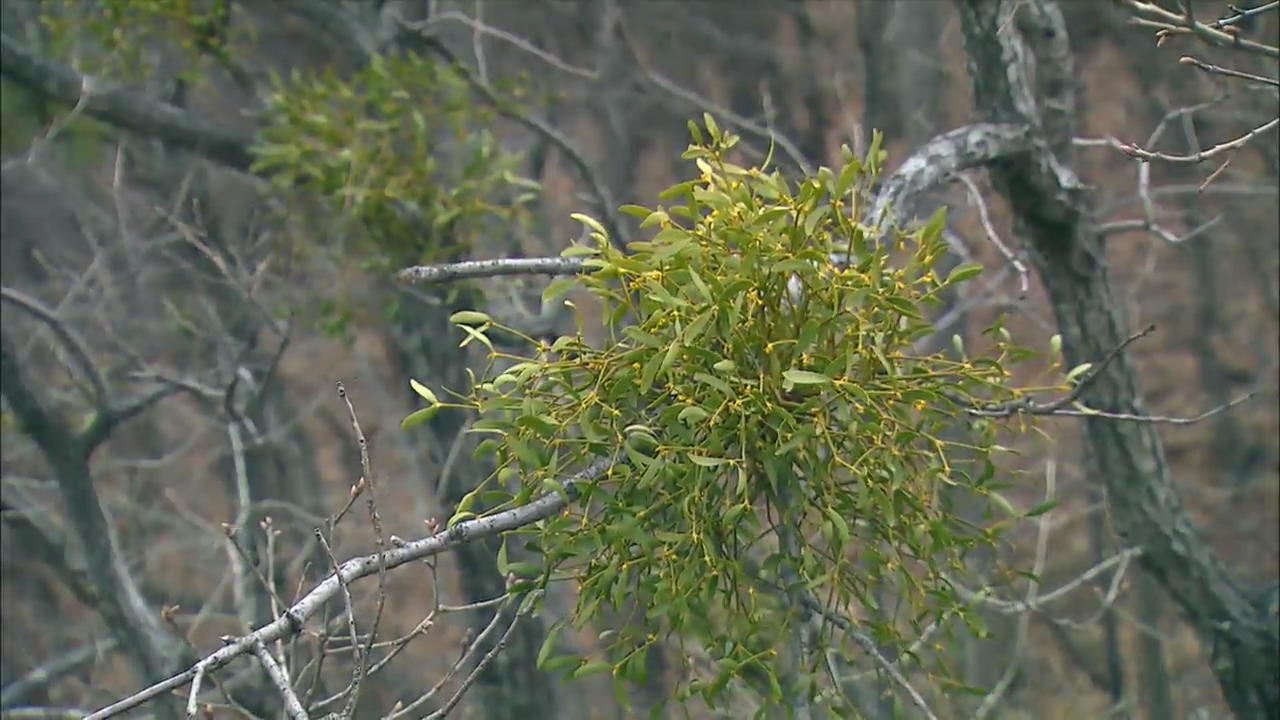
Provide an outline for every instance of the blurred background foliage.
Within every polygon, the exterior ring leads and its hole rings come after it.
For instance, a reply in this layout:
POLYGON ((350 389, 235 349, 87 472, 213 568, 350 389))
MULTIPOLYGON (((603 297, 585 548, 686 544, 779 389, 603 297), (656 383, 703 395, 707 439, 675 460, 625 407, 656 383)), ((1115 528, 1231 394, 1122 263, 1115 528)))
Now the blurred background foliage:
MULTIPOLYGON (((882 130, 889 172, 926 139, 974 119, 959 22, 951 4, 908 1, 766 3, 532 0, 373 2, 182 0, 5 2, 0 9, 5 39, 96 79, 89 92, 120 90, 191 113, 253 148, 253 173, 214 162, 178 143, 128 131, 32 92, 6 75, 0 82, 0 149, 4 157, 0 282, 48 305, 81 339, 112 389, 124 395, 164 380, 183 389, 117 430, 93 456, 93 484, 114 523, 127 569, 180 635, 202 652, 271 617, 271 601, 234 592, 222 521, 249 528, 237 541, 285 594, 327 572, 311 530, 343 505, 360 471, 359 452, 332 383, 341 378, 359 410, 382 481, 379 503, 388 532, 417 538, 424 518, 446 518, 493 468, 464 431, 472 417, 456 409, 438 413, 419 434, 399 431, 401 417, 420 403, 406 377, 464 394, 482 359, 447 318, 472 307, 539 338, 581 328, 588 344, 605 341, 599 301, 571 289, 572 310, 541 299, 546 280, 501 278, 436 289, 396 287, 388 273, 414 263, 557 253, 584 232, 569 213, 592 213, 620 236, 638 236, 638 218, 606 218, 600 207, 653 204, 660 190, 689 179, 687 119, 708 112, 739 135, 746 164, 764 159, 772 130, 789 141, 773 153, 784 176, 842 163, 841 144, 865 153, 873 129, 882 130)), ((1160 329, 1131 348, 1152 411, 1188 416, 1260 387, 1259 398, 1203 423, 1160 428, 1181 495, 1210 544, 1247 583, 1270 585, 1280 561, 1276 390, 1280 311, 1276 202, 1280 165, 1274 134, 1241 150, 1207 189, 1203 166, 1155 165, 1140 179, 1131 159, 1104 147, 1080 145, 1077 166, 1099 199, 1100 221, 1141 219, 1150 200, 1162 225, 1197 236, 1175 245, 1137 227, 1111 236, 1106 251, 1131 326, 1160 329)), ((1112 605, 1099 604, 1115 575, 1104 572, 1020 629, 1008 614, 978 612, 989 633, 954 632, 939 642, 964 687, 1008 686, 996 717, 1222 717, 1226 711, 1200 642, 1150 581, 1130 572, 1112 605)), ((84 551, 44 461, 6 414, 4 424, 0 684, 10 691, 37 666, 61 661, 53 680, 23 687, 20 704, 91 707, 142 685, 84 588, 84 551)), ((1063 3, 1079 73, 1080 137, 1112 136, 1177 153, 1234 137, 1275 113, 1275 94, 1197 74, 1176 61, 1189 46, 1176 40, 1161 47, 1110 4, 1063 3)), ((669 695, 686 666, 706 663, 703 649, 661 643, 645 657, 645 682, 624 711, 604 676, 562 685, 536 667, 547 625, 525 621, 463 702, 468 718, 641 717, 669 695)), ((964 240, 943 263, 984 262, 990 271, 948 299, 937 346, 957 333, 974 356, 995 350, 995 339, 978 333, 1003 312, 1022 343, 1045 348, 1056 329, 1038 282, 1020 299, 1016 279, 983 234, 983 218, 964 186, 932 190, 907 216, 949 208, 948 229, 964 240)), ((1055 420, 1044 435, 1020 435, 999 480, 1057 475, 1052 550, 1040 581, 1051 588, 1125 547, 1107 525, 1101 489, 1083 459, 1076 425, 1055 420)), ((446 556, 427 573, 391 577, 383 629, 388 637, 411 633, 429 596, 457 605, 493 598, 506 586, 493 543, 446 556)), ((447 670, 464 638, 488 625, 492 607, 448 614, 363 689, 358 717, 384 712, 447 670)), ((4 304, 4 330, 20 347, 29 376, 70 418, 88 415, 84 378, 42 324, 4 304)), ((847 689, 867 718, 911 717, 887 679, 865 671, 847 689)), ((1025 523, 969 568, 978 575, 1033 562, 1036 523, 1025 523)), ((618 608, 587 627, 559 632, 559 646, 583 655, 602 648, 636 608, 618 608)), ((940 717, 971 717, 981 699, 919 675, 940 717)), ((330 540, 339 559, 371 549, 370 530, 348 524, 330 540)), ((546 596, 546 624, 568 616, 578 597, 561 586, 546 596)), ((235 702, 270 715, 272 690, 247 682, 235 702)), ((1007 499, 1023 510, 1043 503, 1043 486, 1019 480, 1007 499)), ((694 717, 723 717, 754 709, 746 694, 713 709, 691 705, 694 717)), ((1016 249, 1005 205, 987 191, 991 221, 1016 249)), ((341 690, 350 672, 335 661, 317 681, 321 693, 341 690)), ((1241 32, 1274 41, 1278 23, 1271 13, 1241 32)), ((1227 8, 1204 2, 1206 16, 1227 8)))

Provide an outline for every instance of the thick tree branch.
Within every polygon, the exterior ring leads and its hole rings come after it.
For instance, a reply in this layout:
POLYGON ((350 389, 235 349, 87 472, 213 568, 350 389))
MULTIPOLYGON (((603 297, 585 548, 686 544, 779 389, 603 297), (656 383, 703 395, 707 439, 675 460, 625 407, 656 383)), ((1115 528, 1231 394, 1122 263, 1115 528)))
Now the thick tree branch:
POLYGON ((8 336, 0 334, 0 391, 17 418, 24 433, 30 437, 49 459, 77 457, 81 454, 74 434, 61 417, 48 411, 28 383, 15 350, 11 345, 8 336))
MULTIPOLYGON (((81 563, 76 561, 64 537, 51 523, 38 522, 36 510, 21 508, 5 500, 0 500, 0 521, 13 533, 8 541, 23 549, 24 556, 42 561, 85 607, 95 607, 97 603, 97 594, 81 563)), ((9 687, 0 694, 0 707, 18 702, 20 698, 9 701, 9 687)))
POLYGON ((891 224, 900 220, 896 215, 922 192, 965 170, 983 166, 1006 157, 1027 151, 1031 148, 1029 128, 1019 124, 976 123, 938 135, 910 156, 883 183, 868 214, 868 224, 875 227, 887 221, 891 224))
POLYGON ((254 159, 250 151, 252 139, 232 133, 208 123, 197 116, 167 104, 125 91, 103 87, 101 81, 40 57, 20 45, 6 34, 0 33, 0 74, 29 89, 51 99, 73 106, 83 99, 86 114, 112 125, 194 151, 205 157, 237 170, 247 171, 254 159))
MULTIPOLYGON (((92 360, 82 339, 57 316, 56 312, 36 299, 12 288, 0 287, 0 300, 6 301, 27 312, 45 324, 67 351, 92 389, 92 400, 95 410, 92 420, 86 429, 76 437, 67 427, 59 431, 73 441, 74 446, 87 457, 107 438, 115 427, 139 414, 178 389, 172 385, 160 387, 116 405, 109 396, 108 386, 92 360)), ((46 414, 32 395, 30 400, 36 404, 28 410, 33 421, 46 414)), ((39 437, 33 434, 33 438, 45 449, 39 437)), ((18 388, 16 392, 25 393, 27 388, 18 388)), ((32 428, 43 427, 38 421, 32 428)))
POLYGON ((50 329, 63 347, 67 350, 92 389, 92 401, 99 411, 105 409, 108 401, 108 391, 105 383, 90 357, 82 339, 57 316, 55 311, 46 306, 38 300, 12 288, 0 286, 0 300, 7 301, 38 319, 50 329))

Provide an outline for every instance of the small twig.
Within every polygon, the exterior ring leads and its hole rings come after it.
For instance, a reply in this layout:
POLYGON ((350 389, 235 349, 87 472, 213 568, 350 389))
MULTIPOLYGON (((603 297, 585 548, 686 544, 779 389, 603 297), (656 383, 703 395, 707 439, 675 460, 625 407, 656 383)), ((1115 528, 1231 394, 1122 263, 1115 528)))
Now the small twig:
POLYGON ((312 668, 312 677, 306 693, 303 698, 304 707, 311 707, 311 697, 321 688, 320 681, 325 662, 329 655, 326 647, 329 637, 329 611, 327 606, 324 611, 324 619, 320 625, 321 629, 315 638, 317 651, 311 662, 299 672, 299 679, 306 675, 308 668, 312 668))
POLYGON ((713 115, 724 119, 743 130, 766 140, 770 140, 776 143, 804 175, 812 175, 813 169, 797 146, 787 137, 737 114, 727 107, 722 106, 675 82, 641 63, 642 71, 651 83, 665 91, 713 115))
POLYGON ((506 630, 490 650, 485 654, 442 707, 436 711, 427 716, 425 720, 439 720, 444 717, 455 707, 467 690, 476 680, 484 670, 505 648, 524 612, 516 612, 506 630))
POLYGON ((1078 628, 1083 628, 1095 623, 1103 617, 1114 605, 1131 561, 1141 553, 1136 548, 1121 554, 1117 570, 1112 576, 1110 584, 1099 605, 1092 615, 1081 621, 1076 621, 1060 618, 1050 618, 1055 624, 1078 628))
POLYGON ((597 71, 577 67, 537 47, 520 37, 471 17, 457 11, 444 11, 434 15, 424 23, 406 23, 406 26, 416 30, 421 30, 432 25, 449 21, 455 21, 466 25, 479 34, 489 35, 504 41, 543 61, 556 69, 591 80, 597 79, 599 75, 597 71))
MULTIPOLYGON (((1138 230, 1146 231, 1171 244, 1182 243, 1200 235, 1222 220, 1219 216, 1180 236, 1160 224, 1157 219, 1154 198, 1156 194, 1150 187, 1150 163, 1137 158, 1137 193, 1143 213, 1143 220, 1123 220, 1100 224, 1094 228, 1101 235, 1138 230)), ((1185 126, 1189 124, 1193 115, 1218 104, 1225 95, 1220 93, 1214 99, 1194 105, 1176 108, 1167 112, 1158 123, 1145 143, 1146 147, 1154 147, 1171 122, 1178 120, 1185 126)), ((1114 138, 1097 140, 1078 139, 1073 142, 1079 145, 1102 145, 1121 150, 1127 145, 1114 138)), ((1212 180, 1225 168, 1225 163, 1202 184, 1196 192, 1202 192, 1212 180)))
POLYGON ((1280 47, 1265 44, 1242 38, 1237 34, 1218 29, 1194 20, 1189 12, 1177 13, 1165 9, 1153 3, 1136 0, 1123 0, 1123 4, 1139 15, 1130 21, 1135 24, 1158 29, 1164 36, 1180 34, 1195 34, 1197 38, 1210 45, 1238 49, 1246 52, 1273 57, 1280 57, 1280 47))
POLYGON ((993 406, 968 407, 966 410, 970 415, 986 417, 1006 417, 1021 413, 1034 414, 1054 414, 1077 400, 1088 386, 1120 353, 1132 343, 1155 330, 1155 325, 1151 324, 1142 330, 1130 336, 1111 351, 1101 363, 1089 369, 1067 396, 1047 404, 1041 404, 1025 398, 993 406))
POLYGON ((464 612, 479 609, 483 609, 497 605, 505 601, 510 598, 510 594, 504 593, 504 594, 493 598, 457 606, 439 604, 438 609, 440 613, 464 612))
MULTIPOLYGON (((275 528, 271 517, 267 514, 260 523, 260 528, 263 532, 266 543, 266 573, 268 578, 272 578, 273 582, 268 588, 270 595, 270 605, 272 616, 278 615, 284 603, 280 601, 274 587, 274 579, 276 575, 276 539, 280 533, 275 528)), ((285 662, 285 643, 283 639, 277 639, 276 643, 281 662, 285 662)), ((246 627, 246 632, 251 628, 246 627)))
POLYGON ((386 655, 369 668, 369 676, 375 675, 391 662, 415 638, 425 634, 433 628, 435 613, 433 612, 426 617, 406 635, 387 644, 390 648, 386 655))
POLYGON ((483 49, 483 33, 479 28, 484 25, 482 20, 483 8, 483 0, 475 0, 476 24, 472 26, 472 46, 476 61, 478 80, 485 85, 489 85, 489 75, 483 49))
MULTIPOLYGON (((222 528, 229 544, 234 551, 233 565, 237 565, 236 574, 240 575, 245 567, 251 568, 258 582, 267 592, 274 603, 280 603, 273 586, 261 569, 250 557, 246 549, 239 541, 239 536, 241 529, 234 525, 223 523, 222 528)), ((248 505, 243 505, 245 515, 249 514, 248 505)), ((244 583, 243 578, 237 578, 238 582, 244 583)), ((252 628, 245 627, 246 631, 252 628)))
POLYGON ((1249 400, 1259 394, 1260 390, 1254 390, 1242 396, 1191 417, 1183 417, 1156 415, 1144 415, 1103 411, 1086 408, 1082 409, 1059 409, 1050 414, 1065 416, 1088 417, 1097 417, 1113 420, 1182 425, 1195 424, 1249 400))
POLYGON ((290 679, 271 655, 263 642, 259 641, 254 645, 254 651, 273 683, 280 692, 285 705, 285 711, 292 720, 308 720, 309 716, 299 701, 291 685, 290 679))
POLYGON ((1280 194, 1280 190, 1277 186, 1260 183, 1256 184, 1237 184, 1216 184, 1212 187, 1201 190, 1198 185, 1182 184, 1173 184, 1160 186, 1152 189, 1151 193, 1153 197, 1164 197, 1203 193, 1210 194, 1239 195, 1249 197, 1274 197, 1280 194))
POLYGON ((961 173, 956 176, 966 187, 979 212, 980 221, 989 240, 1014 268, 1018 275, 1019 281, 1019 300, 1025 300, 1029 291, 1029 273, 1026 266, 1008 247, 1000 238, 991 221, 987 206, 980 190, 972 179, 965 173, 961 173))
POLYGON ((186 707, 187 718, 189 720, 195 717, 198 711, 198 704, 197 699, 200 692, 205 671, 205 665, 202 663, 196 666, 195 673, 190 690, 186 707))
MULTIPOLYGON (((921 649, 925 647, 936 633, 943 628, 947 620, 958 612, 956 608, 949 608, 939 617, 930 623, 906 649, 898 652, 894 660, 890 661, 894 666, 899 666, 904 658, 916 657, 921 649)), ((879 671, 874 669, 870 669, 851 675, 849 680, 858 681, 864 679, 879 671)))
MULTIPOLYGON (((405 706, 390 714, 387 720, 395 720, 410 714, 414 712, 432 699, 454 676, 465 662, 496 630, 500 623, 506 606, 496 610, 493 617, 483 630, 472 638, 470 643, 466 644, 458 658, 439 680, 426 692, 405 706)), ((504 635, 504 639, 510 632, 515 623, 514 619, 504 635)), ((461 689, 466 688, 469 683, 465 682, 461 689)))
POLYGON ((989 596, 989 589, 978 591, 969 590, 950 578, 946 578, 966 603, 982 606, 1001 614, 1012 615, 1039 610, 1048 604, 1061 598, 1109 570, 1112 566, 1119 565, 1124 568, 1136 557, 1142 554, 1141 548, 1129 548, 1097 564, 1051 592, 1038 595, 1033 602, 1023 601, 1009 601, 989 596))
POLYGON ((234 580, 234 594, 245 632, 252 630, 252 624, 256 619, 250 611, 252 603, 248 600, 251 582, 246 576, 246 568, 250 569, 264 587, 270 589, 270 585, 256 564, 250 560, 239 538, 241 534, 249 532, 246 527, 252 512, 252 498, 243 441, 239 424, 233 420, 227 426, 228 439, 230 444, 235 493, 236 513, 232 524, 223 526, 229 548, 229 563, 234 580))
MULTIPOLYGON (((321 530, 317 527, 315 534, 331 564, 334 574, 338 579, 344 599, 350 640, 352 648, 359 648, 359 642, 352 597, 348 584, 342 577, 339 564, 321 530)), ((327 701, 318 702, 315 707, 322 707, 330 701, 335 700, 351 690, 350 683, 347 688, 327 701)))
POLYGON ((901 672, 896 662, 891 662, 881 654, 874 640, 866 634, 861 632, 846 618, 829 612, 805 593, 804 603, 813 611, 839 627, 855 641, 894 682, 900 686, 928 720, 938 720, 926 701, 901 672))
POLYGON ((467 432, 471 426, 471 420, 466 425, 457 431, 443 462, 433 489, 434 494, 438 496, 443 492, 447 498, 449 490, 449 481, 467 436, 467 432))
POLYGON ((574 165, 594 196, 597 207, 610 236, 610 241, 622 250, 630 240, 627 227, 621 223, 611 192, 594 167, 568 137, 544 120, 515 108, 513 103, 502 99, 491 87, 478 78, 474 72, 457 58, 451 50, 437 38, 426 32, 418 31, 418 36, 425 47, 453 66, 471 88, 485 100, 496 112, 521 124, 550 142, 574 165))
POLYGON ((386 570, 384 556, 386 540, 376 502, 376 481, 372 468, 367 439, 362 431, 356 412, 343 384, 340 380, 336 385, 339 396, 347 405, 352 426, 358 441, 363 476, 360 483, 368 487, 367 504, 371 524, 374 530, 379 564, 377 579, 376 605, 365 648, 357 653, 353 672, 352 689, 341 717, 348 718, 353 716, 364 676, 368 667, 368 660, 385 604, 386 570))
POLYGON ((38 300, 14 288, 0 287, 0 299, 6 300, 35 317, 50 329, 73 358, 91 387, 96 410, 101 414, 108 411, 108 393, 106 384, 91 359, 84 343, 78 334, 57 317, 53 311, 38 300))
MULTIPOLYGON (((985 697, 973 715, 976 720, 982 720, 989 715, 1004 696, 1016 675, 1025 646, 1030 618, 1030 614, 1024 614, 1019 617, 1012 651, 1005 669, 997 683, 985 697)), ((1044 569, 1051 526, 1051 509, 1040 516, 1038 524, 1037 541, 1031 579, 1028 583, 1025 602, 1030 608, 1035 606, 1040 577, 1044 569)), ((1051 458, 1046 466, 1045 503, 1053 501, 1056 493, 1056 462, 1051 458)))
MULTIPOLYGON (((41 137, 35 138, 23 162, 29 165, 33 165, 44 148, 48 146, 85 111, 89 98, 93 94, 94 78, 86 75, 81 77, 81 88, 79 96, 72 109, 63 116, 51 122, 41 137)), ((15 163, 12 161, 4 163, 4 170, 14 167, 15 163)))
POLYGON ((778 584, 761 577, 758 571, 750 568, 749 573, 755 583, 771 592, 776 593, 785 600, 797 602, 801 608, 829 622, 847 635, 875 661, 876 665, 882 669, 899 685, 928 720, 938 720, 929 705, 898 668, 898 660, 890 661, 881 654, 874 639, 859 630, 854 622, 837 611, 830 610, 815 598, 812 593, 802 588, 794 593, 778 584))
POLYGON ((1107 235, 1124 232, 1139 231, 1149 232, 1172 244, 1184 243, 1198 236, 1211 229, 1224 219, 1222 215, 1217 215, 1181 236, 1176 235, 1162 226, 1155 224, 1143 219, 1120 220, 1106 223, 1097 226, 1093 229, 1101 235, 1107 235))
POLYGON ((1198 188, 1201 192, 1223 173, 1230 164, 1236 153, 1232 152, 1213 172, 1208 175, 1198 188))
POLYGON ((365 478, 361 477, 355 484, 350 487, 347 501, 337 514, 330 520, 328 524, 331 530, 337 526, 351 509, 354 505, 357 499, 362 495, 365 488, 365 478))
POLYGON ((1280 80, 1220 66, 1202 61, 1192 56, 1184 56, 1179 59, 1179 63, 1191 65, 1205 72, 1222 75, 1273 86, 1280 87, 1280 80))

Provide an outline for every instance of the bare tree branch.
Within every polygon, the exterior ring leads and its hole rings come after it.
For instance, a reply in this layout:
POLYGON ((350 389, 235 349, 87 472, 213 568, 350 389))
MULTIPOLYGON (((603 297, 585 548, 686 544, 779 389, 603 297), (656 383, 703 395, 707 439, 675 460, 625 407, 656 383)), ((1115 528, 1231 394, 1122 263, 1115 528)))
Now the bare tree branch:
POLYGON ((434 14, 424 23, 406 23, 406 26, 416 30, 426 30, 432 25, 450 21, 459 22, 479 33, 500 39, 541 60, 552 67, 567 73, 590 80, 596 80, 599 76, 598 70, 579 68, 537 47, 523 38, 469 16, 462 12, 449 10, 434 14))
POLYGON ((0 708, 8 709, 23 701, 27 696, 58 681, 64 676, 104 656, 118 645, 118 641, 112 638, 108 638, 79 647, 56 657, 30 670, 20 678, 9 683, 0 693, 0 708))
POLYGON ((1207 25, 1212 28, 1219 29, 1234 25, 1246 20, 1270 11, 1274 11, 1280 8, 1280 1, 1274 1, 1266 4, 1244 9, 1237 8, 1233 5, 1229 6, 1234 13, 1207 25))
MULTIPOLYGON (((513 614, 511 621, 501 637, 480 660, 444 705, 440 708, 426 717, 426 720, 441 720, 455 707, 469 687, 474 684, 482 671, 501 653, 525 612, 518 611, 513 614)), ((475 647, 479 646, 480 640, 477 636, 475 647)), ((495 620, 500 617, 502 613, 495 613, 495 620)))
POLYGON ((868 213, 867 222, 873 227, 882 227, 887 220, 891 224, 905 219, 894 216, 915 197, 930 187, 936 186, 955 173, 982 166, 1008 156, 1029 150, 1031 146, 1027 127, 1005 124, 978 123, 947 132, 937 136, 911 155, 885 180, 868 213))
POLYGON ((1028 271, 1025 265, 1008 247, 1000 238, 991 221, 985 200, 976 184, 967 174, 962 173, 957 176, 966 187, 979 212, 980 221, 989 241, 993 244, 1006 260, 1016 270, 1019 280, 1020 300, 1025 299, 1029 290, 1029 282, 1028 271))
MULTIPOLYGON (((1137 0, 1120 0, 1123 5, 1136 13, 1135 24, 1156 28, 1169 35, 1184 34, 1193 34, 1208 45, 1237 49, 1249 53, 1275 58, 1280 56, 1280 47, 1260 43, 1240 37, 1237 33, 1231 33, 1197 21, 1192 17, 1164 9, 1154 3, 1137 0)), ((1232 22, 1238 22, 1242 17, 1232 22)))
POLYGON ((98 412, 106 411, 108 402, 108 392, 106 384, 97 369, 96 365, 91 359, 83 341, 78 334, 57 317, 55 312, 36 299, 14 288, 0 287, 0 298, 11 303, 37 318, 50 329, 70 354, 81 373, 89 383, 92 390, 91 400, 98 412))
POLYGON ((1207 73, 1217 74, 1276 87, 1280 87, 1280 79, 1262 76, 1216 65, 1202 61, 1192 56, 1183 56, 1179 62, 1193 66, 1207 73))
POLYGON ((195 152, 234 169, 247 171, 252 163, 251 138, 238 135, 208 123, 197 116, 167 104, 124 91, 102 87, 102 82, 40 57, 22 47, 6 34, 0 33, 0 74, 44 96, 71 105, 84 101, 85 112, 93 117, 147 137, 152 137, 195 152))
POLYGON ((378 573, 380 567, 390 570, 408 563, 437 555, 453 547, 528 525, 556 514, 578 498, 582 484, 591 482, 606 474, 615 462, 603 457, 563 482, 564 493, 548 493, 523 506, 482 518, 461 522, 444 531, 385 552, 350 559, 289 608, 276 620, 210 654, 187 670, 90 714, 86 720, 101 720, 115 716, 192 682, 199 665, 211 671, 222 667, 236 658, 252 652, 255 645, 293 636, 302 631, 305 622, 319 611, 347 583, 378 573))
POLYGON ((1280 125, 1280 118, 1274 118, 1236 138, 1216 145, 1210 148, 1186 155, 1177 155, 1148 150, 1133 144, 1120 142, 1118 148, 1122 152, 1132 157, 1139 158, 1146 161, 1157 160, 1172 163, 1189 164, 1202 162, 1225 152, 1237 150, 1258 136, 1280 125))
MULTIPOLYGON (((1143 547, 1142 566, 1160 581, 1205 639, 1224 650, 1215 655, 1214 669, 1227 701, 1240 716, 1264 716, 1278 701, 1276 680, 1280 638, 1251 604, 1234 575, 1195 530, 1170 477, 1161 439, 1150 422, 1121 422, 1101 415, 1086 417, 1085 432, 1089 447, 1107 487, 1112 526, 1132 544, 1143 547)), ((1071 146, 1072 128, 1058 128, 1059 137, 1039 138, 1031 152, 990 167, 992 180, 1008 199, 1033 263, 1043 280, 1060 326, 1064 355, 1070 364, 1105 355, 1126 344, 1123 318, 1111 285, 1105 252, 1090 219, 1092 209, 1070 165, 1070 157, 1055 157, 1049 148, 1071 146)), ((1066 27, 1049 0, 971 0, 956 2, 967 49, 976 109, 989 121, 1022 123, 1040 133, 1050 128, 1041 121, 1042 105, 1053 97, 1036 86, 1031 60, 1038 38, 1066 36, 1066 27), (1019 16, 1023 5, 1033 9, 1019 16)), ((1089 406, 1118 416, 1144 415, 1135 371, 1126 353, 1120 353, 1090 380, 1080 399, 1089 406)), ((1167 13, 1171 22, 1182 23, 1183 17, 1134 0, 1125 0, 1125 5, 1167 13)), ((1228 40, 1224 32, 1196 23, 1197 27, 1228 40)), ((1070 67, 1058 70, 1069 77, 1070 67)))
POLYGON ((254 653, 266 670, 272 682, 280 693, 284 701, 286 714, 293 720, 308 720, 309 716, 301 704, 293 688, 289 677, 271 655, 268 649, 261 640, 254 644, 254 653))
POLYGON ((86 571, 93 584, 99 601, 97 609, 121 646, 127 649, 143 676, 150 680, 162 676, 177 654, 176 644, 160 625, 153 610, 145 600, 118 552, 114 533, 103 510, 88 464, 88 450, 81 437, 76 436, 62 419, 46 409, 33 390, 33 386, 23 370, 6 333, 0 333, 0 389, 23 429, 37 443, 55 475, 69 521, 68 526, 76 532, 79 547, 86 555, 86 571))
POLYGON ((534 258, 510 258, 491 260, 467 261, 438 265, 409 267, 398 272, 396 276, 401 282, 426 284, 482 277, 543 274, 554 275, 573 275, 584 272, 584 258, 548 257, 534 258))
POLYGON ((459 60, 447 46, 437 38, 427 33, 417 33, 418 41, 433 53, 452 65, 462 76, 476 93, 500 114, 514 120, 548 141, 564 155, 576 169, 596 200, 595 204, 612 242, 620 248, 624 248, 630 239, 628 230, 621 221, 612 193, 596 169, 568 137, 542 119, 518 109, 512 102, 499 97, 491 87, 480 80, 472 70, 459 60))

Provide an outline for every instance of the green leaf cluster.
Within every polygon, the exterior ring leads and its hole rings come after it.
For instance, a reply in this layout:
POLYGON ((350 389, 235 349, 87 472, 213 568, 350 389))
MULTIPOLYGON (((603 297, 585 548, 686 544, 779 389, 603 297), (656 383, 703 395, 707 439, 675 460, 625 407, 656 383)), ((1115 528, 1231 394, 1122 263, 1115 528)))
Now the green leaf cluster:
POLYGON ((360 70, 343 78, 330 67, 320 72, 294 70, 287 78, 276 78, 267 102, 254 171, 270 173, 280 186, 299 188, 328 199, 338 212, 361 223, 373 240, 379 263, 396 268, 460 254, 483 229, 512 221, 525 205, 537 197, 538 184, 515 176, 516 158, 504 152, 488 128, 492 113, 475 104, 464 78, 455 70, 410 52, 387 57, 376 55, 360 70))
MULTIPOLYGON (((847 150, 840 170, 823 169, 796 185, 765 169, 740 167, 726 160, 737 139, 707 119, 685 155, 699 174, 662 192, 657 208, 623 207, 653 233, 622 252, 612 246, 601 224, 583 215, 593 243, 570 247, 564 254, 585 256, 589 271, 576 281, 603 302, 611 336, 600 348, 568 335, 524 358, 493 351, 486 334, 507 330, 480 313, 461 313, 453 320, 491 349, 491 365, 466 402, 481 415, 473 431, 491 435, 477 450, 496 454, 497 472, 458 509, 468 515, 524 502, 542 492, 564 492, 559 480, 596 457, 619 458, 605 478, 584 488, 578 505, 526 533, 526 546, 544 557, 542 581, 571 579, 579 590, 575 623, 587 623, 603 609, 639 601, 646 630, 614 633, 601 657, 581 658, 544 653, 544 664, 578 675, 610 667, 617 679, 642 680, 645 651, 666 632, 711 650, 715 669, 689 673, 680 692, 714 702, 730 681, 744 676, 772 702, 782 697, 772 656, 798 615, 795 600, 804 593, 863 625, 881 643, 905 645, 902 621, 917 629, 939 613, 964 612, 942 574, 962 572, 965 552, 994 540, 993 531, 963 524, 946 505, 949 485, 986 493, 992 476, 990 433, 959 449, 942 432, 965 416, 957 403, 1012 397, 1003 357, 963 360, 914 354, 913 344, 933 330, 924 315, 942 291, 977 274, 977 266, 961 266, 942 279, 933 268, 944 253, 941 213, 915 231, 867 227, 858 221, 880 152, 861 160, 847 150), (897 587, 897 606, 877 615, 877 588, 887 582, 897 587)), ((556 283, 547 293, 553 300, 568 284, 556 283)))
POLYGON ((191 0, 58 0, 42 3, 40 21, 49 34, 54 55, 70 58, 78 71, 98 77, 143 77, 154 71, 160 56, 148 53, 158 39, 185 53, 204 54, 225 65, 232 60, 227 31, 230 26, 231 0, 213 0, 206 2, 191 0))

